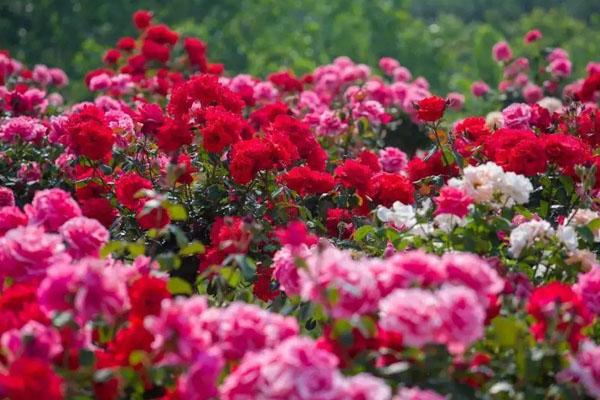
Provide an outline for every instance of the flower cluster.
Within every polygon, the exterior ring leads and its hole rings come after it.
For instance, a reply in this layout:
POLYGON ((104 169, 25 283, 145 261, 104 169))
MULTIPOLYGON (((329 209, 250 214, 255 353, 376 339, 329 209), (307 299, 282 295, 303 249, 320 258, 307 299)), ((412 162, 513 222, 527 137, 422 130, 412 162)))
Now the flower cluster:
POLYGON ((598 356, 600 340, 600 151, 600 66, 591 61, 584 77, 571 79, 575 59, 558 47, 545 48, 542 32, 532 29, 522 40, 528 57, 518 55, 505 40, 494 45, 491 56, 503 70, 497 86, 475 80, 470 94, 433 95, 425 78, 416 76, 393 57, 383 57, 375 68, 342 56, 301 76, 285 69, 259 76, 229 74, 209 57, 208 46, 198 38, 185 36, 156 20, 151 11, 139 10, 132 17, 134 36, 122 36, 102 59, 103 66, 85 75, 91 101, 66 103, 57 91, 69 82, 61 70, 38 65, 30 69, 0 50, 0 397, 12 399, 162 398, 167 400, 234 399, 331 399, 386 400, 465 398, 580 398, 600 396, 598 356))

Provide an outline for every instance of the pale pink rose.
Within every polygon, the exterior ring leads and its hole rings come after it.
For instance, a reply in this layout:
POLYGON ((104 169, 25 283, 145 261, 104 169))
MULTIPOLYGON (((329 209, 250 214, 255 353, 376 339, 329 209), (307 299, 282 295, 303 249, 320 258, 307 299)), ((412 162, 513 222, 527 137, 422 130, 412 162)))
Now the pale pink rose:
POLYGON ((438 332, 442 324, 442 319, 440 313, 440 304, 437 297, 432 293, 425 290, 413 288, 414 289, 397 289, 379 302, 379 324, 384 331, 391 333, 400 334, 405 345, 419 348, 429 343, 435 343, 438 338, 438 332))
POLYGON ((508 128, 520 129, 524 129, 529 127, 529 121, 531 117, 531 108, 529 105, 522 103, 514 103, 502 110, 502 114, 504 126, 508 128))
POLYGON ((290 246, 285 246, 276 252, 273 258, 273 276, 279 283, 281 291, 282 290, 289 296, 299 295, 301 288, 300 283, 299 268, 296 264, 296 259, 302 260, 310 254, 308 247, 303 245, 294 249, 290 246))
POLYGON ((277 89, 272 83, 267 81, 268 82, 261 82, 257 83, 254 87, 254 93, 253 98, 258 102, 272 102, 276 101, 276 100, 279 95, 279 93, 277 89))
POLYGON ((559 58, 550 62, 549 67, 548 65, 548 70, 553 77, 558 78, 565 78, 571 75, 572 68, 572 64, 570 60, 566 58, 559 58))
POLYGON ((498 62, 509 61, 513 56, 512 51, 509 45, 506 41, 502 41, 495 44, 492 49, 492 54, 495 61, 498 62))
POLYGON ((569 59, 569 55, 564 49, 560 48, 555 48, 547 55, 546 59, 550 62, 554 61, 558 59, 569 59))
POLYGON ((42 227, 28 226, 21 226, 7 232, 4 237, 0 238, 0 256, 1 270, 0 274, 5 277, 8 276, 16 280, 21 280, 25 278, 40 276, 44 274, 47 268, 53 261, 59 255, 64 251, 64 245, 59 235, 45 233, 42 227))
POLYGON ((358 262, 352 259, 351 254, 347 251, 338 249, 331 246, 321 252, 314 250, 306 260, 307 267, 299 271, 301 286, 301 295, 305 300, 309 300, 326 306, 332 317, 337 318, 347 318, 375 311, 379 300, 379 291, 376 283, 371 274, 366 268, 362 268, 358 262), (332 302, 324 294, 331 291, 335 291, 336 301, 332 302))
POLYGON ((557 378, 560 381, 571 380, 580 384, 585 388, 587 394, 595 398, 600 398, 600 347, 590 341, 584 341, 581 345, 577 354, 569 357, 570 364, 567 370, 562 371, 557 378))
POLYGON ((391 84, 390 89, 392 93, 394 103, 401 106, 406 98, 409 88, 410 84, 403 81, 399 81, 391 84))
POLYGON ((600 315, 600 266, 595 266, 588 272, 583 274, 579 274, 577 283, 573 287, 574 291, 580 295, 588 309, 598 315, 600 315))
POLYGON ((306 111, 313 112, 322 109, 324 106, 321 101, 318 95, 314 91, 308 90, 304 90, 306 91, 301 92, 298 100, 297 109, 300 111, 308 110, 306 111))
POLYGON ((537 102, 543 98, 543 89, 537 85, 533 84, 534 83, 529 83, 523 88, 522 93, 525 100, 528 104, 532 104, 537 102))
POLYGON ((390 105, 393 99, 393 94, 391 90, 384 83, 379 80, 375 79, 371 79, 363 85, 363 89, 368 95, 369 99, 375 100, 385 106, 390 105))
POLYGON ((60 189, 55 188, 53 189, 48 189, 36 192, 31 204, 25 206, 25 211, 29 218, 30 223, 36 225, 43 225, 49 231, 56 232, 62 224, 72 218, 79 216, 82 214, 78 204, 68 193, 60 189))
POLYGON ((454 110, 460 110, 464 107, 465 98, 461 93, 455 92, 450 92, 452 93, 448 93, 447 97, 449 109, 450 108, 454 110))
POLYGON ((316 134, 323 136, 337 136, 342 133, 348 128, 348 124, 340 120, 336 112, 326 109, 317 113, 319 116, 318 124, 316 128, 316 134))
POLYGON ((423 390, 416 388, 403 388, 398 391, 396 396, 391 400, 446 400, 446 397, 442 396, 435 392, 430 390, 423 390))
POLYGON ((348 378, 347 378, 345 383, 347 387, 346 392, 347 399, 352 400, 391 400, 391 388, 381 379, 365 373, 361 373, 348 378))
POLYGON ((110 236, 108 231, 101 223, 96 220, 84 217, 75 217, 66 222, 59 228, 59 232, 68 246, 67 250, 73 258, 82 258, 88 256, 98 257, 100 250, 108 241, 110 236))
POLYGON ((91 91, 95 91, 106 90, 110 88, 112 81, 111 83, 111 78, 108 74, 105 73, 92 77, 89 82, 88 87, 91 91))
MULTIPOLYGON (((118 99, 105 95, 100 95, 94 100, 94 104, 101 109, 106 112, 113 110, 117 110, 118 111, 122 110, 122 106, 118 99)), ((80 103, 81 105, 86 103, 80 103)))
POLYGON ((477 295, 472 289, 462 286, 448 286, 442 288, 437 292, 437 296, 439 303, 439 310, 443 323, 440 334, 441 341, 447 345, 450 352, 455 354, 462 353, 473 343, 477 340, 483 337, 486 312, 477 295))
POLYGON ((50 361, 62 352, 61 337, 54 327, 44 325, 36 321, 29 321, 19 329, 14 329, 4 332, 0 338, 0 343, 5 351, 7 360, 11 363, 21 357, 37 358, 50 361))
POLYGON ((48 102, 50 106, 57 107, 62 106, 64 103, 64 99, 61 94, 57 93, 52 93, 48 95, 48 102))
POLYGON ((336 58, 335 58, 333 62, 333 63, 336 67, 343 68, 348 68, 354 66, 354 61, 353 63, 352 59, 347 56, 340 56, 336 58))
POLYGON ((66 74, 62 69, 58 68, 50 68, 50 70, 49 70, 52 80, 52 84, 58 87, 62 87, 66 86, 69 82, 69 80, 66 74))
POLYGON ((199 353, 193 363, 185 373, 181 375, 177 383, 177 393, 179 398, 189 400, 207 400, 217 398, 218 392, 217 384, 219 376, 224 366, 224 362, 218 351, 211 349, 207 351, 199 353))
POLYGON ((383 123, 386 123, 390 116, 386 113, 382 104, 377 101, 373 100, 368 100, 362 102, 356 103, 352 108, 352 114, 354 119, 359 119, 365 117, 372 125, 377 126, 383 123))
POLYGON ((501 293, 504 287, 504 281, 492 267, 484 260, 478 256, 470 253, 451 252, 443 255, 441 261, 446 271, 448 282, 463 285, 473 289, 483 303, 487 305, 489 296, 497 295, 501 293))
POLYGON ((235 370, 225 378, 220 390, 220 398, 224 400, 247 399, 307 399, 340 400, 344 398, 345 390, 344 378, 336 367, 338 362, 336 357, 327 351, 320 349, 313 340, 303 337, 293 337, 285 341, 275 348, 247 355, 235 370))
POLYGON ((370 266, 371 272, 374 276, 382 296, 385 296, 397 288, 407 288, 413 285, 426 286, 438 285, 445 281, 446 277, 446 272, 438 257, 434 255, 428 254, 420 250, 412 250, 395 254, 386 259, 384 263, 375 262, 370 266))
POLYGON ((395 69, 400 67, 400 63, 395 59, 390 57, 382 57, 379 61, 379 66, 382 71, 387 75, 392 75, 395 69))
POLYGON ((212 342, 222 353, 227 360, 239 360, 247 353, 275 347, 284 340, 290 337, 298 335, 299 329, 296 319, 292 317, 287 317, 264 310, 257 306, 239 302, 235 302, 224 308, 211 308, 200 314, 199 323, 202 329, 210 332, 212 342))
POLYGON ((33 109, 41 113, 45 112, 48 104, 46 97, 46 92, 35 88, 30 88, 25 92, 23 96, 26 103, 30 104, 33 109))
POLYGON ((481 81, 477 81, 472 84, 471 89, 472 94, 476 97, 481 97, 488 93, 490 89, 488 85, 485 82, 481 81))
POLYGON ((419 76, 412 82, 413 85, 417 87, 428 91, 430 87, 429 83, 425 77, 419 76))
POLYGON ((50 72, 47 66, 38 64, 33 67, 34 68, 32 72, 32 79, 37 83, 42 86, 46 86, 52 82, 52 77, 50 72))
POLYGON ((408 163, 408 156, 401 150, 395 147, 387 147, 380 150, 379 153, 379 160, 381 164, 384 171, 392 173, 398 173, 404 170, 408 163))
POLYGON ((412 75, 409 69, 405 67, 401 66, 395 68, 392 74, 393 76, 393 80, 396 82, 408 82, 412 79, 412 75))

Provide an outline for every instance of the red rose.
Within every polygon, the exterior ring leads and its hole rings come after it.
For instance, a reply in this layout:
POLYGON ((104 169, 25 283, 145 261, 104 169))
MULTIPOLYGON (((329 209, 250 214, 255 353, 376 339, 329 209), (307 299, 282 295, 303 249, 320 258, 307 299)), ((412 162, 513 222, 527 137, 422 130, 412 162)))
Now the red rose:
POLYGON ((158 315, 160 312, 162 300, 171 297, 166 284, 165 280, 149 276, 145 276, 138 279, 133 283, 129 289, 129 293, 131 305, 131 313, 132 317, 137 317, 142 319, 149 315, 158 315))
POLYGON ((310 194, 321 194, 326 193, 332 190, 335 184, 333 177, 329 173, 312 170, 309 166, 300 166, 292 169, 287 173, 281 177, 281 181, 289 188, 295 191, 302 196, 310 194))
POLYGON ((63 400, 63 379, 53 371, 50 364, 39 359, 26 357, 21 357, 11 364, 7 374, 0 375, 0 391, 3 395, 12 400, 28 400, 30 399, 63 400))
POLYGON ((187 125, 180 121, 169 119, 165 123, 158 131, 156 135, 158 148, 167 153, 173 152, 180 149, 182 146, 191 144, 193 140, 193 134, 187 125))
POLYGON ((410 180, 402 175, 383 172, 376 174, 370 179, 367 194, 375 203, 390 208, 395 201, 399 201, 404 204, 412 204, 414 201, 414 188, 410 180))
POLYGON ((137 211, 142 207, 145 201, 143 198, 136 196, 142 189, 152 189, 153 187, 152 183, 148 180, 133 172, 123 175, 115 181, 115 195, 120 204, 132 211, 137 211))
POLYGON ((442 118, 446 107, 446 100, 440 97, 436 96, 432 96, 421 100, 418 103, 417 113, 420 120, 426 122, 433 122, 438 120, 442 118))
POLYGON ((150 11, 144 10, 137 10, 133 15, 133 22, 136 27, 137 28, 141 30, 144 29, 149 26, 152 19, 152 14, 150 11))

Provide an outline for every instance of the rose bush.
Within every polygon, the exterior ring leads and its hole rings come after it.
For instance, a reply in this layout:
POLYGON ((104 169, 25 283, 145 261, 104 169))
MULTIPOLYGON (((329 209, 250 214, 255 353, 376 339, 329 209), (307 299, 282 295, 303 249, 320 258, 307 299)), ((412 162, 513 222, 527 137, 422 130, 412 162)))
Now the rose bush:
POLYGON ((207 45, 198 38, 183 37, 142 9, 132 17, 139 36, 122 38, 103 57, 104 66, 89 72, 85 81, 95 100, 68 105, 54 90, 68 82, 62 71, 39 65, 32 70, 0 51, 0 277, 0 396, 4 398, 99 399, 423 399, 592 398, 600 394, 597 353, 600 341, 599 304, 600 182, 600 63, 589 62, 586 77, 570 81, 571 60, 562 48, 542 48, 543 34, 533 30, 523 39, 539 56, 528 58, 514 54, 507 42, 496 43, 490 56, 502 65, 504 79, 496 90, 481 81, 473 83, 473 96, 498 108, 486 116, 458 117, 465 98, 461 93, 433 96, 424 77, 416 77, 392 57, 382 58, 378 70, 342 56, 302 77, 284 69, 261 78, 248 75, 227 76, 223 65, 209 61, 207 45), (420 148, 396 148, 393 143, 408 125, 419 138, 420 148))

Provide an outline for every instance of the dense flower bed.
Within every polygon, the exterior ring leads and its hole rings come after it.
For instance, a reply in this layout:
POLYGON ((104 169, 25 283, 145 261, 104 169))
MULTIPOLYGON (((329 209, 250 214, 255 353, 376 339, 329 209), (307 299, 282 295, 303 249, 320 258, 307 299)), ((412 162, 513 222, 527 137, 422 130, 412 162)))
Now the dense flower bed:
POLYGON ((63 71, 39 65, 29 70, 6 52, 0 52, 0 273, 3 283, 0 299, 0 396, 12 399, 369 399, 567 399, 600 397, 600 267, 597 255, 600 248, 600 111, 600 63, 589 63, 587 77, 572 81, 570 56, 560 48, 544 48, 542 34, 534 30, 524 37, 532 56, 518 58, 504 41, 493 46, 492 57, 503 66, 504 79, 494 91, 484 82, 474 82, 471 94, 449 93, 443 98, 430 94, 426 78, 415 77, 394 58, 382 58, 377 70, 341 57, 301 78, 282 70, 262 79, 247 75, 227 76, 222 65, 208 62, 206 44, 154 21, 151 12, 139 11, 132 17, 140 36, 123 38, 104 55, 104 66, 87 74, 86 83, 95 100, 66 106, 58 91, 69 82, 63 71), (471 116, 463 107, 466 94, 502 107, 486 116, 471 116))

